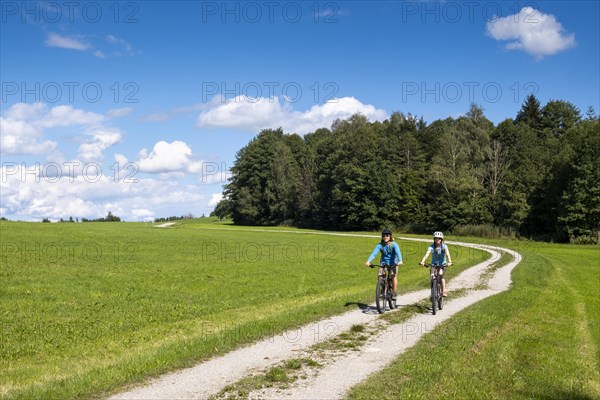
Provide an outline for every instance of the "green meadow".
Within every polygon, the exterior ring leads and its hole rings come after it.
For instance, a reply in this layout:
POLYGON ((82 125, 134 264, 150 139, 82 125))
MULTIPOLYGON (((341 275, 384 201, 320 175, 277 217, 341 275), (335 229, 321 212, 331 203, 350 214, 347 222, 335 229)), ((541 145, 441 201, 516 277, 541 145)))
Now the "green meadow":
MULTIPOLYGON (((306 234, 303 230, 284 228, 266 228, 261 233, 249 228, 234 227, 209 218, 179 222, 165 229, 142 223, 70 223, 52 224, 0 221, 2 285, 0 289, 1 339, 0 356, 0 396, 7 399, 26 398, 99 398, 156 375, 193 364, 265 337, 373 302, 376 271, 365 268, 364 263, 378 240, 376 232, 372 238, 306 234)), ((400 241, 406 265, 400 269, 400 293, 427 287, 427 273, 416 265, 425 251, 425 243, 400 241)), ((455 266, 449 270, 449 278, 489 256, 485 252, 453 247, 455 266)))
MULTIPOLYGON (((1 246, 0 293, 1 332, 0 363, 0 398, 99 398, 162 373, 193 364, 263 338, 306 323, 372 303, 376 271, 363 267, 378 238, 320 235, 297 229, 236 227, 210 219, 183 221, 165 229, 142 223, 41 224, 0 221, 1 246)), ((412 398, 485 398, 600 399, 600 247, 464 238, 449 238, 513 248, 525 257, 513 273, 513 288, 469 307, 436 328, 387 368, 351 390, 350 399, 412 398)), ((399 274, 400 293, 427 288, 427 272, 417 266, 427 244, 399 240, 405 263, 399 274)), ((482 251, 450 246, 456 266, 447 270, 449 278, 490 256, 482 251)))
MULTIPOLYGON (((488 298, 464 310, 423 337, 421 341, 402 355, 391 365, 354 388, 348 399, 455 399, 570 399, 583 400, 600 399, 600 247, 500 241, 485 241, 493 244, 515 249, 523 254, 523 261, 512 273, 513 285, 511 290, 488 298)), ((482 239, 469 238, 476 243, 482 239)))

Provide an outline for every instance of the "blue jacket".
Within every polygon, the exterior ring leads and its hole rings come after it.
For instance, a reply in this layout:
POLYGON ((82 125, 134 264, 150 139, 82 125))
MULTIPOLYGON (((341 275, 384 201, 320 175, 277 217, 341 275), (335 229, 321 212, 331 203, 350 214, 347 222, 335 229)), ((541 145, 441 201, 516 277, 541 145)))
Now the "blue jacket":
POLYGON ((430 245, 428 249, 432 254, 432 257, 431 264, 436 265, 442 265, 446 264, 446 255, 448 252, 448 248, 445 243, 442 243, 442 245, 436 249, 434 244, 430 245))
POLYGON ((381 253, 381 257, 380 264, 394 265, 398 264, 402 262, 402 255, 399 247, 396 242, 390 242, 389 244, 385 245, 381 242, 377 244, 377 245, 368 260, 369 263, 376 257, 378 253, 381 253))

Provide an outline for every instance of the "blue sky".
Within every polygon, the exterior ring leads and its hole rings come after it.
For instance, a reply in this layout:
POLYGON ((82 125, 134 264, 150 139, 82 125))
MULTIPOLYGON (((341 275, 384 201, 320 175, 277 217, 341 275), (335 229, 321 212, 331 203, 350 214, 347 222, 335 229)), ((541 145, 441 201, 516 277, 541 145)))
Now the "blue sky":
POLYGON ((2 1, 0 41, 2 170, 0 214, 6 218, 37 221, 43 218, 100 217, 110 211, 131 222, 181 214, 207 215, 216 205, 236 153, 261 129, 283 127, 285 131, 304 134, 360 111, 371 120, 384 120, 394 111, 416 114, 428 121, 465 114, 471 101, 480 104, 494 124, 515 116, 527 95, 533 92, 542 104, 552 99, 570 100, 584 113, 589 105, 600 111, 600 10, 598 1, 485 2, 411 1, 278 1, 236 2, 210 1, 36 2, 2 1))

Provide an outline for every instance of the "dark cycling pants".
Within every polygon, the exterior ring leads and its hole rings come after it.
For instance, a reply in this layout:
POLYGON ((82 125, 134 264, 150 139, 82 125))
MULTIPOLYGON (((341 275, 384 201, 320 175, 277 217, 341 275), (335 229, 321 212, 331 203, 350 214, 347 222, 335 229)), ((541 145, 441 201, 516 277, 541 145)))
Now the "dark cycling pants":
MULTIPOLYGON (((397 269, 398 265, 394 265, 389 267, 389 270, 392 276, 395 276, 397 273, 397 269)), ((382 266, 380 270, 381 271, 384 267, 382 266)))
POLYGON ((434 274, 436 268, 440 270, 440 271, 439 275, 443 277, 445 272, 445 270, 447 267, 447 265, 445 264, 443 265, 432 265, 430 270, 430 274, 434 274))

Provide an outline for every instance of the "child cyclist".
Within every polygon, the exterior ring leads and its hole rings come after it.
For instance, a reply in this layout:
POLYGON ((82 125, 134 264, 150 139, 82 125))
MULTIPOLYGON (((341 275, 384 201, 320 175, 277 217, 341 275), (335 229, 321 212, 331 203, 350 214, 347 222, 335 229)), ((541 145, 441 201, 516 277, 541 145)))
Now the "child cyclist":
POLYGON ((434 243, 428 247, 427 251, 419 265, 425 266, 425 261, 431 252, 432 255, 430 274, 433 278, 436 267, 440 269, 439 273, 441 276, 442 288, 443 296, 446 297, 447 295, 445 284, 444 273, 446 267, 452 266, 451 256, 447 246, 444 242, 444 236, 442 232, 436 231, 433 235, 434 243))
MULTIPOLYGON (((372 266, 371 261, 376 257, 378 253, 381 253, 380 265, 389 265, 393 267, 390 268, 393 278, 393 290, 392 299, 396 301, 397 295, 397 269, 398 265, 402 265, 402 255, 398 244, 393 240, 392 231, 386 228, 382 232, 382 237, 381 242, 377 244, 374 250, 366 262, 367 267, 372 266)), ((379 267, 379 274, 381 275, 383 271, 383 267, 379 267)))

